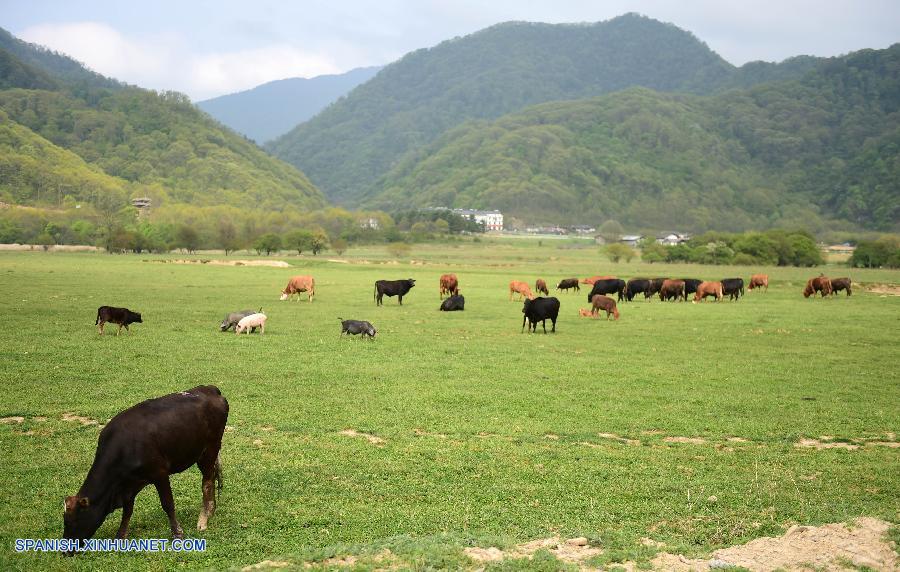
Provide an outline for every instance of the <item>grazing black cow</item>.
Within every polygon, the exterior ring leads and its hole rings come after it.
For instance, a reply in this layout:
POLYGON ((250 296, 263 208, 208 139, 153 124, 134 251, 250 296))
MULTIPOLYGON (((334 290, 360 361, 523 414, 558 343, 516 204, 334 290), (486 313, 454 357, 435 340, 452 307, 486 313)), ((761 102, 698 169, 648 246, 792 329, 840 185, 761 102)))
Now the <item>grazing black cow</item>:
POLYGON ((726 278, 721 281, 723 289, 723 295, 728 296, 732 300, 736 300, 744 294, 744 282, 742 278, 726 278))
MULTIPOLYGON (((257 313, 262 313, 262 307, 258 311, 252 310, 244 310, 227 314, 220 325, 220 331, 224 332, 237 326, 238 322, 245 317, 257 313)), ((255 331, 258 327, 253 327, 251 331, 255 331)))
POLYGON ((169 476, 184 471, 196 463, 202 474, 203 505, 197 524, 198 531, 205 530, 209 519, 215 511, 215 480, 222 484, 219 453, 229 411, 228 402, 216 386, 206 385, 142 402, 114 416, 100 433, 94 461, 78 493, 65 499, 64 526, 63 538, 68 539, 89 539, 113 510, 122 508, 122 519, 116 537, 125 539, 136 495, 148 484, 155 484, 161 504, 168 517, 171 531, 175 538, 183 538, 184 533, 177 520, 169 476))
POLYGON ((696 293, 698 287, 702 280, 687 278, 683 278, 685 285, 685 299, 689 293, 690 294, 696 293))
POLYGON ((530 332, 536 332, 537 323, 542 322, 544 333, 547 333, 546 328, 546 319, 551 319, 552 323, 552 327, 551 332, 555 332, 555 325, 559 313, 560 303, 558 299, 554 297, 545 298, 540 297, 531 300, 525 299, 522 311, 524 315, 523 318, 522 333, 524 331, 527 319, 530 332))
POLYGON ((650 280, 639 278, 628 280, 624 293, 624 297, 626 301, 632 301, 635 295, 639 293, 646 292, 650 286, 650 280))
POLYGON ((123 326, 130 333, 128 325, 132 323, 142 323, 142 318, 140 313, 136 313, 124 308, 105 306, 100 306, 97 311, 97 317, 94 325, 99 325, 99 335, 103 334, 104 326, 106 322, 114 323, 119 325, 116 335, 118 335, 123 326))
POLYGON ((588 302, 591 303, 594 295, 600 294, 603 295, 614 293, 614 292, 618 294, 618 299, 622 300, 624 296, 624 291, 626 287, 625 281, 620 279, 601 279, 594 282, 593 287, 588 297, 588 302))
POLYGON ((568 279, 564 279, 559 282, 556 288, 558 290, 563 290, 567 291, 570 289, 574 288, 575 290, 580 292, 579 278, 570 278, 568 279))
POLYGON ((349 320, 343 320, 342 318, 338 317, 341 322, 341 337, 346 333, 352 335, 362 334, 365 337, 374 338, 377 332, 373 325, 369 321, 349 320))
POLYGON ((464 297, 460 294, 455 294, 443 301, 440 307, 440 311, 464 311, 464 307, 465 301, 464 297))
POLYGON ((654 278, 649 280, 648 288, 644 291, 645 299, 649 299, 658 294, 663 284, 667 278, 654 278))
POLYGON ((382 298, 385 294, 389 297, 398 296, 400 305, 402 305, 402 299, 415 285, 415 279, 407 279, 403 280, 376 280, 374 297, 378 306, 382 305, 382 298))

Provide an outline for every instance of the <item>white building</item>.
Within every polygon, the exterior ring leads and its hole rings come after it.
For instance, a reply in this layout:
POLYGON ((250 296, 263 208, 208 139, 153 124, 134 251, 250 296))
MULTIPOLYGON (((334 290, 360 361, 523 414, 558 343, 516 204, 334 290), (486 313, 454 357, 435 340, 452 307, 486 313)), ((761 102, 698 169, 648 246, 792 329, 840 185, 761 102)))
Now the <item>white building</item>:
POLYGON ((656 241, 659 244, 670 246, 674 246, 682 243, 688 240, 690 237, 686 234, 674 232, 667 232, 669 233, 664 233, 657 236, 656 241))
POLYGON ((620 242, 632 247, 637 247, 644 238, 644 235, 625 235, 620 238, 619 242, 620 242))
POLYGON ((453 209, 453 212, 462 216, 473 220, 476 222, 484 224, 486 230, 503 230, 504 222, 503 214, 498 210, 487 211, 468 209, 453 209))

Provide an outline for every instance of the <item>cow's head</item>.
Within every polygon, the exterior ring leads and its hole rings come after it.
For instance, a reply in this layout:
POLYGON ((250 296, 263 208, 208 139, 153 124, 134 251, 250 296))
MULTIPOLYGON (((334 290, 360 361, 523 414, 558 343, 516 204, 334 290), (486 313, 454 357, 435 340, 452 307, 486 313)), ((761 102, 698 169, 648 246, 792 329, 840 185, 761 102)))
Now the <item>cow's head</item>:
POLYGON ((226 318, 220 325, 220 331, 226 331, 230 326, 229 320, 226 318))
POLYGON ((289 298, 289 294, 288 293, 283 291, 281 294, 280 299, 281 301, 285 301, 286 300, 289 298))
POLYGON ((415 285, 415 280, 413 279, 407 279, 407 282, 410 288, 414 287, 415 285))
POLYGON ((129 311, 127 319, 129 323, 142 323, 142 318, 140 313, 133 312, 129 311))
POLYGON ((87 496, 66 496, 64 503, 64 524, 63 539, 90 539, 102 523, 106 515, 101 508, 91 504, 87 496))

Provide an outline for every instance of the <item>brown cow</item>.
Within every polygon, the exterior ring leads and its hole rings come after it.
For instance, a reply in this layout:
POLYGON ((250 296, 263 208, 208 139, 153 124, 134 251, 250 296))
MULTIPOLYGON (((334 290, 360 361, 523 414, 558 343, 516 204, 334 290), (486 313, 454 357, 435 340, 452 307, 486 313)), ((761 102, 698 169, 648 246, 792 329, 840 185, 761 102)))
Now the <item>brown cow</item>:
POLYGON ((838 291, 842 290, 846 290, 846 295, 849 296, 851 295, 851 279, 848 277, 842 277, 842 278, 831 279, 832 295, 836 295, 838 291))
POLYGON ((823 298, 827 295, 831 294, 832 292, 831 280, 823 275, 819 275, 821 276, 809 279, 804 289, 803 294, 805 298, 813 296, 818 292, 823 298))
POLYGON ((511 302, 514 293, 520 294, 519 301, 521 301, 523 296, 530 300, 534 299, 535 297, 527 283, 519 281, 511 281, 509 285, 509 299, 511 302))
POLYGON ((695 303, 698 301, 705 301, 706 296, 714 296, 718 302, 724 298, 722 283, 721 282, 715 281, 704 281, 699 284, 692 302, 695 303))
POLYGON ((311 302, 315 293, 315 282, 312 276, 299 275, 291 278, 281 295, 280 300, 287 300, 296 293, 299 302, 301 292, 307 292, 308 296, 308 301, 311 302))
POLYGON ((452 296, 458 294, 458 281, 456 275, 451 273, 452 274, 444 274, 440 276, 439 291, 440 300, 446 294, 452 296))
POLYGON ((662 284, 659 291, 659 296, 661 301, 665 301, 673 298, 677 301, 679 298, 686 301, 685 286, 685 281, 681 280, 665 279, 662 284))
POLYGON ((614 316, 615 320, 619 320, 619 312, 617 308, 616 301, 609 297, 597 293, 592 299, 592 313, 595 318, 598 317, 600 309, 605 310, 607 320, 609 320, 611 314, 614 316))
POLYGON ((614 276, 595 276, 587 278, 581 280, 581 283, 586 284, 593 285, 596 281, 600 280, 609 279, 618 279, 614 276))
POLYGON ((760 288, 764 288, 766 293, 768 288, 768 275, 764 274, 755 274, 751 276, 748 289, 751 290, 760 288))
POLYGON ((546 282, 542 279, 537 279, 535 285, 535 291, 539 293, 543 293, 549 297, 549 293, 546 282))

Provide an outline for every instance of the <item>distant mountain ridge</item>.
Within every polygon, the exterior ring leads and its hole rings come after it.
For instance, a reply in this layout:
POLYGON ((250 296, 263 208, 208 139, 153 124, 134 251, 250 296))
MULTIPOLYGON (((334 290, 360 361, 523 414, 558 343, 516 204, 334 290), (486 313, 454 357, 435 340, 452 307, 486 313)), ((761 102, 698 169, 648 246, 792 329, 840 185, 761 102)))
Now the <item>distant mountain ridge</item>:
POLYGON ((155 205, 178 203, 202 206, 223 205, 274 210, 319 208, 327 204, 320 192, 295 168, 274 158, 195 108, 185 95, 173 92, 160 93, 129 86, 96 74, 70 58, 19 40, 0 28, 0 152, 0 201, 37 206, 55 206, 68 197, 80 202, 126 204, 132 194, 152 196, 155 205))
POLYGON ((280 136, 299 124, 309 119, 335 101, 377 74, 381 66, 354 69, 342 74, 316 76, 312 78, 291 78, 269 82, 248 90, 197 102, 198 107, 232 129, 261 144, 280 136))
POLYGON ((471 119, 493 119, 541 102, 587 98, 635 86, 669 92, 708 93, 766 80, 774 75, 799 73, 798 69, 813 65, 811 60, 792 61, 790 69, 774 64, 735 68, 687 31, 635 14, 629 14, 594 24, 543 24, 514 22, 499 24, 467 36, 409 53, 321 113, 267 145, 268 150, 306 172, 331 200, 354 207, 380 194, 379 181, 391 168, 408 159, 449 129, 471 119))
POLYGON ((824 230, 831 220, 844 220, 863 227, 893 232, 900 229, 900 43, 884 50, 866 50, 823 61, 800 79, 762 83, 746 90, 729 90, 715 95, 665 94, 640 87, 583 100, 542 103, 491 121, 470 121, 448 132, 416 154, 398 163, 380 182, 384 190, 367 201, 369 207, 392 209, 393 205, 495 208, 526 220, 558 223, 597 222, 612 218, 636 228, 743 231, 776 225, 824 230))

